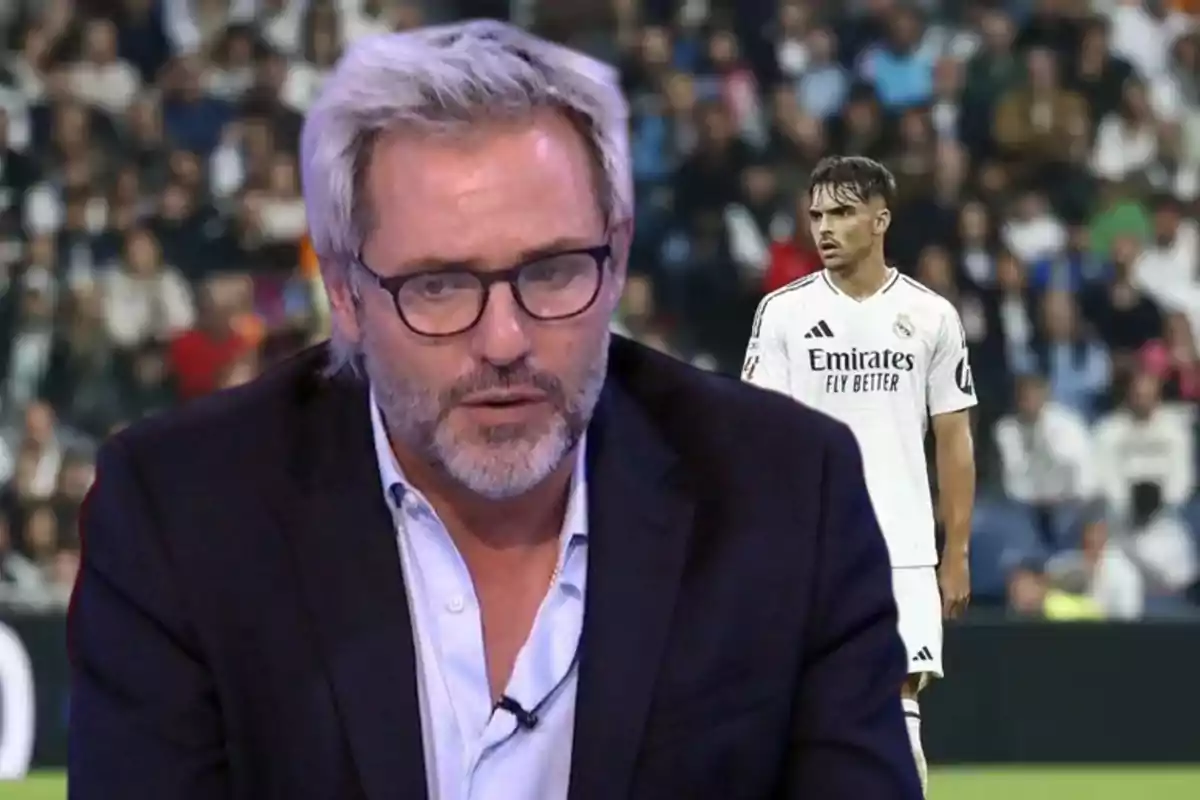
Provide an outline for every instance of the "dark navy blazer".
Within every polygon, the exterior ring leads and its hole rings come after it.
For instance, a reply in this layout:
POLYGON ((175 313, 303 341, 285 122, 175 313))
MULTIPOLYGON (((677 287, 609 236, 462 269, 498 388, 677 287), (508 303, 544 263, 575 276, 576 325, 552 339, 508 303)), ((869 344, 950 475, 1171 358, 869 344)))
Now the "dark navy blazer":
MULTIPOLYGON (((83 518, 83 564, 68 623, 73 672, 69 764, 70 800, 425 800, 427 794, 410 619, 393 524, 380 492, 365 385, 349 377, 325 378, 326 348, 308 349, 254 382, 134 426, 105 443, 83 518)), ((885 546, 868 499, 858 449, 848 428, 785 397, 690 367, 625 339, 613 339, 609 376, 589 436, 589 564, 569 800, 919 800, 921 794, 898 697, 906 672, 885 546)))

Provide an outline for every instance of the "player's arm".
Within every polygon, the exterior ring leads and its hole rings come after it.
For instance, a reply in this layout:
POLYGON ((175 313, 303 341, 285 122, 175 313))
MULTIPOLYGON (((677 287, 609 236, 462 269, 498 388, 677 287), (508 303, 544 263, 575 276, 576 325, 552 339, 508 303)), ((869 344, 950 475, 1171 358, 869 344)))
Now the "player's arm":
POLYGON ((941 576, 944 616, 954 618, 964 611, 970 596, 968 560, 975 484, 975 467, 969 413, 966 409, 933 416, 933 427, 936 445, 936 472, 939 491, 939 509, 945 532, 941 576))
POLYGON ((779 299, 769 294, 760 303, 757 309, 742 369, 742 379, 751 384, 786 394, 790 393, 789 367, 779 299))
POLYGON ((951 619, 964 612, 970 597, 969 549, 976 476, 969 409, 977 404, 965 337, 956 314, 948 309, 935 344, 928 378, 927 397, 935 441, 935 458, 940 514, 946 535, 939 570, 939 584, 942 590, 943 614, 951 619))

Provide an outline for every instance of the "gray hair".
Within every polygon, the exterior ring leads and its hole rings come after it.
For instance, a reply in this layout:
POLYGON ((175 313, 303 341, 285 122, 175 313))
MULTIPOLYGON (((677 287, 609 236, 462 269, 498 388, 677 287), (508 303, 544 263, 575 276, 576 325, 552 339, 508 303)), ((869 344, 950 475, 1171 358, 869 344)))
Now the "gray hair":
MULTIPOLYGON (((399 130, 434 134, 452 132, 485 120, 521 118, 543 108, 561 109, 578 126, 595 161, 599 204, 610 225, 632 217, 632 176, 628 148, 628 108, 615 70, 603 63, 500 22, 481 20, 362 38, 340 60, 305 119, 300 145, 302 179, 311 243, 327 279, 346 279, 376 221, 362 190, 372 148, 382 133, 399 130)), ((358 348, 341 333, 334 320, 330 369, 356 364, 358 348)))

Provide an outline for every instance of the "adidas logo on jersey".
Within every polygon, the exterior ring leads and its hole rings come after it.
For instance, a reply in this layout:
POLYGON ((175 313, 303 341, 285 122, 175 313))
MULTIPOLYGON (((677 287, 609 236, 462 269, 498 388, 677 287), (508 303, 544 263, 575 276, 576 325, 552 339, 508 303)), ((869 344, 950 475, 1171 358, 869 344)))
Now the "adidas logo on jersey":
POLYGON ((934 661, 934 657, 928 647, 923 647, 912 657, 912 661, 917 662, 930 662, 934 661))
POLYGON ((833 332, 827 323, 823 320, 811 328, 803 337, 807 339, 820 338, 830 338, 834 336, 833 332))

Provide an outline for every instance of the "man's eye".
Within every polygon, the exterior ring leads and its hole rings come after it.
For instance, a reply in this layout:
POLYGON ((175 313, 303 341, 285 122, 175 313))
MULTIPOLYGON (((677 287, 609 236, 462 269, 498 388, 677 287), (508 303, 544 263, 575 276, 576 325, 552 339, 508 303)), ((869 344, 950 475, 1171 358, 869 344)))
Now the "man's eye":
POLYGON ((445 282, 440 279, 424 279, 413 283, 413 288, 417 293, 427 296, 433 296, 442 292, 445 288, 445 282))
POLYGON ((471 280, 463 276, 430 275, 411 282, 410 289, 423 297, 436 299, 461 292, 470 288, 471 280))
POLYGON ((569 257, 565 256, 546 260, 529 265, 525 268, 523 278, 525 282, 530 282, 553 287, 569 284, 587 270, 591 262, 585 257, 569 257))

